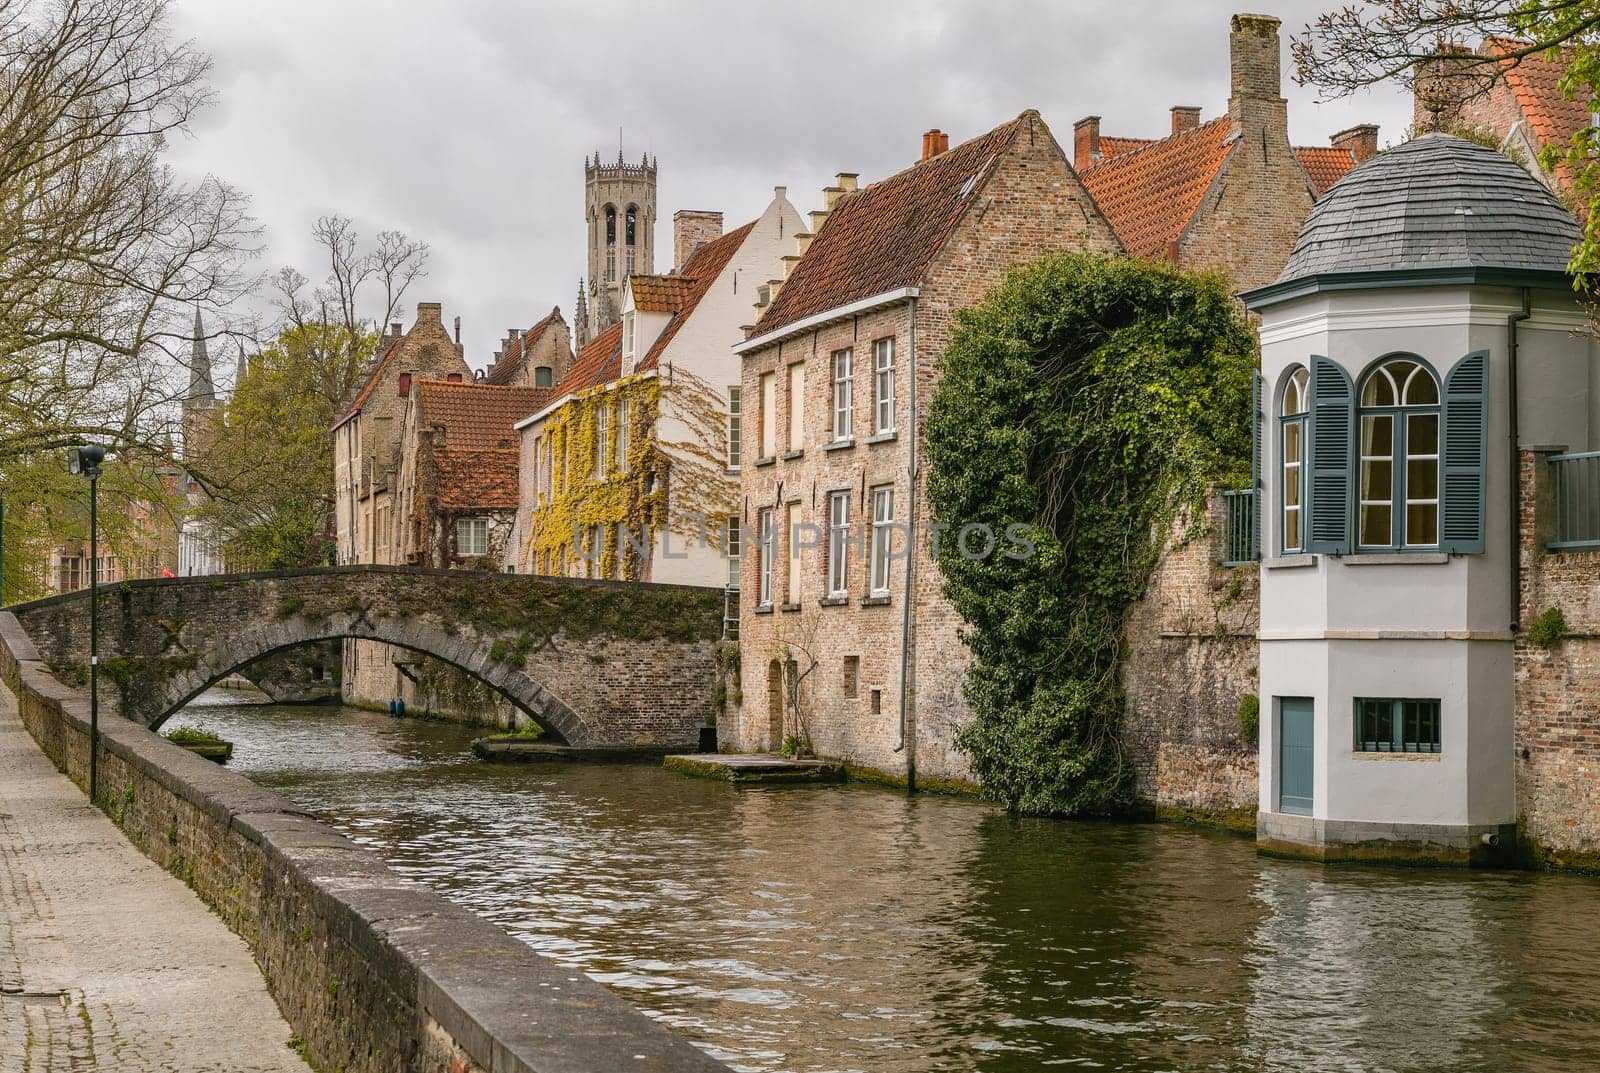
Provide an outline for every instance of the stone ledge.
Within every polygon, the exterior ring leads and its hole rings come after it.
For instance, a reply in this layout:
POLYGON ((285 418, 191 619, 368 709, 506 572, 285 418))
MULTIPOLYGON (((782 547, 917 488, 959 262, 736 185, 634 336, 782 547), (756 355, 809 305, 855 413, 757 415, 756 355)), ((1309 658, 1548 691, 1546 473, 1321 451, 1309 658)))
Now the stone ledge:
POLYGON ((1449 563, 1452 558, 1450 554, 1441 552, 1396 552, 1394 553, 1354 553, 1339 557, 1339 561, 1347 566, 1401 566, 1440 565, 1449 563))
POLYGON ((1262 561, 1262 566, 1268 570, 1278 570, 1304 568, 1316 566, 1319 561, 1319 556, 1315 554, 1294 554, 1268 558, 1262 561))
POLYGON ((1270 856, 1310 859, 1330 863, 1342 862, 1439 866, 1503 867, 1514 863, 1517 843, 1516 824, 1417 824, 1340 820, 1265 811, 1257 813, 1256 836, 1258 852, 1270 856))

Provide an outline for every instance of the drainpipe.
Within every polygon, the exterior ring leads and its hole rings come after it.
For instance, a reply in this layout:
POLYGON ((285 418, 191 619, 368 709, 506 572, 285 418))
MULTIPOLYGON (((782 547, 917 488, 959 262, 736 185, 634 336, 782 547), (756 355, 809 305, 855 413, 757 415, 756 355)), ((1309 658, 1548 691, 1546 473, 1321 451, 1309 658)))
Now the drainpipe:
POLYGON ((1508 425, 1508 452, 1512 490, 1508 515, 1509 544, 1511 556, 1509 573, 1510 629, 1514 633, 1520 628, 1520 539, 1522 483, 1520 468, 1518 324, 1531 316, 1531 291, 1525 287, 1521 289, 1521 310, 1507 316, 1507 337, 1509 386, 1508 391, 1509 418, 1508 425))
POLYGON ((916 332, 917 297, 910 297, 909 359, 907 363, 909 391, 908 504, 907 547, 900 656, 899 739, 894 752, 906 751, 907 791, 915 790, 915 747, 908 748, 907 732, 909 697, 908 682, 909 654, 913 624, 912 608, 914 588, 915 540, 918 476, 917 446, 918 442, 918 397, 916 332))

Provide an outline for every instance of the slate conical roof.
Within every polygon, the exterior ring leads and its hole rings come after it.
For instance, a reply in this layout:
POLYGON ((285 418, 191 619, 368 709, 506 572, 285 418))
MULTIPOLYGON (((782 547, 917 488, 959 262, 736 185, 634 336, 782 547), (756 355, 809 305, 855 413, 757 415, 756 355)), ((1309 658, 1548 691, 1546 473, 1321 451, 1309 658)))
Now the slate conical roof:
POLYGON ((1464 269, 1543 273, 1563 273, 1580 230, 1569 213, 1543 184, 1502 153, 1455 136, 1427 134, 1388 150, 1353 169, 1313 205, 1287 264, 1272 290, 1292 281, 1333 274, 1464 269))

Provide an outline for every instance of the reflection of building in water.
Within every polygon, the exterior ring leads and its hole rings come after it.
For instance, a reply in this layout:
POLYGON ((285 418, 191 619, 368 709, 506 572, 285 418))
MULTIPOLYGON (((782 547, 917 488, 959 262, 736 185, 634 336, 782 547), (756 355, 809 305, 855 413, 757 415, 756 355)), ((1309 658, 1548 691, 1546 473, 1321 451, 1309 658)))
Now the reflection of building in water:
POLYGON ((1506 1068, 1502 1062, 1483 1062, 1484 1045, 1494 1045, 1506 1009, 1504 959, 1493 947, 1505 924, 1484 914, 1493 905, 1482 886, 1447 877, 1267 866, 1260 870, 1252 897, 1268 910, 1252 934, 1246 963, 1254 970, 1245 1018, 1247 1038, 1241 1050, 1253 1069, 1367 1072, 1382 1069, 1456 1070, 1506 1068))

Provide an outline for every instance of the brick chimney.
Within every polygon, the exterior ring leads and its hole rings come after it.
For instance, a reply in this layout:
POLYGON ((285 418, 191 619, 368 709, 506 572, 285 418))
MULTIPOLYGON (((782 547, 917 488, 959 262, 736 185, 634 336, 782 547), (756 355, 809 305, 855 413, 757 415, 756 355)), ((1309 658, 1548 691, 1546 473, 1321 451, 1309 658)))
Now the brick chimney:
POLYGON ((1467 98, 1484 87, 1485 81, 1469 73, 1471 52, 1462 45, 1446 45, 1437 49, 1433 55, 1416 63, 1413 72, 1413 122, 1415 133, 1420 134, 1450 129, 1460 125, 1462 106, 1467 98))
POLYGON ((442 328, 442 304, 437 302, 419 302, 417 306, 416 324, 420 325, 424 323, 438 325, 442 328))
POLYGON ((1099 141, 1101 116, 1091 115, 1078 120, 1074 125, 1074 147, 1073 166, 1080 170, 1091 166, 1100 160, 1101 154, 1099 141))
POLYGON ((1282 127, 1287 138, 1287 106, 1281 95, 1281 78, 1279 29, 1281 21, 1273 16, 1254 14, 1237 14, 1232 17, 1230 37, 1231 91, 1229 109, 1232 131, 1258 129, 1275 124, 1282 127))
POLYGON ((1373 124, 1360 124, 1332 135, 1331 144, 1336 148, 1347 150, 1353 155, 1354 160, 1358 164, 1370 159, 1377 154, 1378 126, 1373 124))
POLYGON ((1197 106, 1173 106, 1171 110, 1171 133, 1176 134, 1180 132, 1197 128, 1200 124, 1201 108, 1197 106))
POLYGON ((949 147, 949 135, 934 127, 923 134, 921 160, 924 161, 948 151, 949 147))
POLYGON ((678 210, 673 217, 674 239, 674 271, 681 271, 688 259, 700 245, 714 240, 722 235, 724 224, 723 213, 719 211, 701 210, 678 210))

